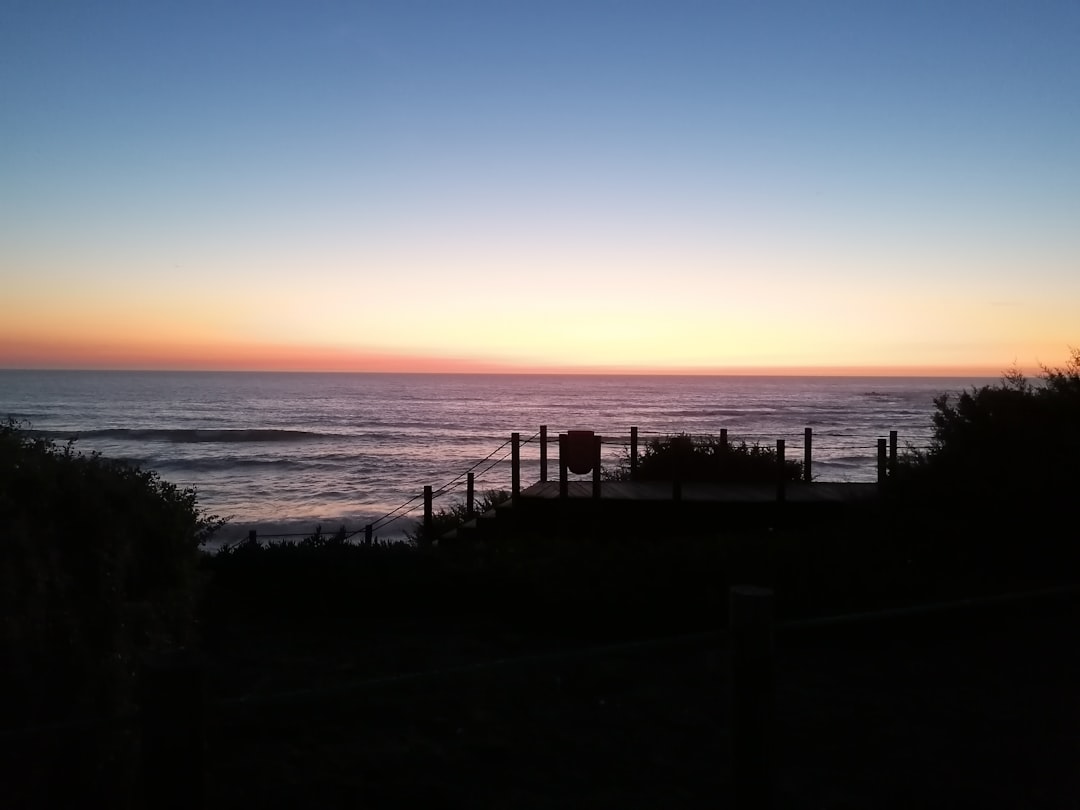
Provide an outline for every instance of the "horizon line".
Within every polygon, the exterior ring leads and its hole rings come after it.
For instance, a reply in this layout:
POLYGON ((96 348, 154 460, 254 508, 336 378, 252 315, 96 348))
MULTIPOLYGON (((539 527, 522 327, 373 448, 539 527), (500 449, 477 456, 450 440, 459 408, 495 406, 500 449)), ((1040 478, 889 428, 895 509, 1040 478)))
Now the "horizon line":
MULTIPOLYGON (((22 366, 0 367, 0 372, 123 373, 261 374, 337 374, 455 376, 555 376, 716 377, 881 377, 1001 378, 1006 371, 1001 369, 991 371, 989 367, 953 365, 948 366, 770 366, 701 368, 535 367, 421 369, 404 368, 395 370, 354 368, 242 367, 223 368, 219 367, 118 365, 114 366, 22 366)), ((1022 373, 1031 373, 1026 369, 1021 369, 1022 373)))

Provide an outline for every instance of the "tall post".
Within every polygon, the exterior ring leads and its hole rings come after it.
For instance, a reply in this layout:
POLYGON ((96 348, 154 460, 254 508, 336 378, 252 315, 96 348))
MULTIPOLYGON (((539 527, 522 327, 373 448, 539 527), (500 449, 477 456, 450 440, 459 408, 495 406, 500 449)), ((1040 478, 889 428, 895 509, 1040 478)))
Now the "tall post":
POLYGON ((726 452, 728 445, 728 428, 720 428, 720 441, 722 449, 726 452))
POLYGON ((888 473, 890 477, 895 474, 897 462, 898 442, 898 432, 892 429, 889 433, 889 450, 888 473))
POLYGON ((593 499, 599 499, 601 495, 602 446, 602 438, 598 435, 594 437, 593 470, 592 495, 593 499))
POLYGON ((547 429, 547 425, 541 425, 539 437, 540 447, 540 482, 547 482, 548 478, 547 429))
POLYGON ((364 541, 366 545, 371 545, 373 541, 373 525, 369 523, 365 525, 364 532, 364 541))
POLYGON ((683 483, 682 479, 684 470, 684 465, 682 457, 684 454, 684 437, 675 436, 670 439, 672 454, 672 495, 673 501, 681 501, 683 496, 683 483))
POLYGON ((435 538, 431 537, 433 529, 433 490, 431 485, 425 485, 423 493, 424 514, 423 521, 424 539, 430 542, 435 538))
POLYGON ((638 465, 638 426, 632 426, 630 430, 630 473, 632 481, 636 476, 638 465))
POLYGON ((879 486, 884 486, 887 475, 887 450, 885 438, 879 438, 877 442, 877 479, 879 486))
POLYGON ((471 471, 467 473, 466 490, 466 519, 471 520, 475 515, 475 473, 471 471))
POLYGON ((191 653, 172 653, 142 661, 141 675, 142 719, 141 762, 145 807, 186 809, 203 807, 205 786, 205 678, 201 662, 191 653))
POLYGON ((251 529, 248 533, 247 541, 252 544, 257 544, 257 530, 251 529))
POLYGON ((771 745, 775 685, 772 616, 773 612, 773 593, 770 589, 748 586, 735 586, 729 591, 729 612, 731 676, 731 749, 733 804, 737 810, 755 810, 769 807, 771 803, 771 745))
POLYGON ((568 436, 565 434, 560 434, 558 438, 559 444, 559 496, 564 499, 568 497, 568 479, 567 452, 568 436))
POLYGON ((511 436, 512 483, 511 491, 513 502, 516 504, 519 499, 520 493, 520 433, 514 431, 511 436))
POLYGON ((810 483, 812 476, 812 438, 813 432, 811 427, 804 428, 804 454, 803 477, 805 482, 810 483))
POLYGON ((777 477, 777 501, 782 502, 786 500, 786 478, 785 443, 785 439, 778 439, 776 443, 776 451, 777 467, 776 471, 777 477))
POLYGON ((683 483, 688 475, 688 469, 692 463, 694 448, 694 441, 692 436, 687 434, 682 434, 671 437, 670 444, 672 452, 673 469, 673 500, 680 501, 683 496, 683 483))

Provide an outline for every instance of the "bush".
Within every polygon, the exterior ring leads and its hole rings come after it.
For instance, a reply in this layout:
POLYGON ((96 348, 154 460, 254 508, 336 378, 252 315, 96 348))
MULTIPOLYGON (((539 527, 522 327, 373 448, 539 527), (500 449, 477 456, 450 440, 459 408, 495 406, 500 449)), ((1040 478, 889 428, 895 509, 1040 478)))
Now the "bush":
POLYGON ((209 578, 202 608, 204 612, 204 637, 212 648, 227 642, 235 626, 260 625, 280 632, 288 628, 303 627, 308 632, 346 628, 354 633, 356 621, 400 615, 416 600, 412 588, 429 586, 439 578, 431 572, 437 561, 409 543, 374 540, 371 544, 353 542, 341 531, 329 535, 316 528, 316 533, 297 542, 287 540, 263 544, 247 541, 225 547, 202 561, 209 578))
POLYGON ((222 522, 199 513, 195 489, 181 489, 138 467, 76 452, 71 442, 63 447, 28 433, 10 420, 0 426, 0 609, 4 618, 0 638, 0 692, 8 722, 41 722, 83 713, 102 714, 131 702, 137 656, 143 652, 189 644, 194 634, 194 579, 200 543, 222 522))
MULTIPOLYGON (((668 481, 675 480, 726 483, 773 483, 777 481, 777 454, 774 448, 743 442, 733 444, 710 436, 694 438, 687 434, 648 439, 638 460, 636 473, 631 477, 628 469, 629 461, 624 463, 621 477, 626 480, 643 481, 668 481)), ((784 460, 784 480, 793 481, 801 480, 803 469, 801 460, 784 460)))
POLYGON ((992 507, 1008 503, 1013 509, 1059 507, 1071 498, 1080 480, 1080 350, 1074 350, 1063 368, 1044 368, 1041 379, 1033 384, 1017 371, 1006 372, 999 384, 985 386, 962 393, 954 401, 946 394, 934 399, 933 436, 929 451, 909 453, 902 459, 896 474, 902 491, 915 492, 962 501, 977 499, 992 507))

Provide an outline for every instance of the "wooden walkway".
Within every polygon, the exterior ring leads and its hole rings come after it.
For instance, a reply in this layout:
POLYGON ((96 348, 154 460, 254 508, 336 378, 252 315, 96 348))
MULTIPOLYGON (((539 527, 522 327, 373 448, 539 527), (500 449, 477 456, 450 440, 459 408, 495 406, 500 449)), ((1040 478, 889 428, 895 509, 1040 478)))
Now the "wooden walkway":
MULTIPOLYGON (((763 504, 777 502, 777 488, 775 484, 724 484, 687 482, 682 485, 681 500, 688 502, 736 504, 763 504)), ((785 487, 785 500, 792 503, 854 503, 870 501, 877 497, 879 486, 875 483, 820 482, 790 482, 785 487)), ((600 499, 606 501, 629 501, 670 502, 674 500, 673 484, 669 482, 600 482, 600 499)), ((519 497, 530 500, 550 500, 559 498, 560 486, 558 481, 548 481, 534 484, 522 490, 519 497)), ((568 482, 567 495, 568 499, 593 499, 593 482, 576 480, 568 482)))

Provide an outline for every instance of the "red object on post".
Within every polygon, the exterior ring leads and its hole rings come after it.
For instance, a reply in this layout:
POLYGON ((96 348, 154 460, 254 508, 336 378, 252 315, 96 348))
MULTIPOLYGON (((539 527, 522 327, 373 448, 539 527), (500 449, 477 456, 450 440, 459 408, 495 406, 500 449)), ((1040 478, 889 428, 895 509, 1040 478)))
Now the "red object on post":
POLYGON ((590 472, 593 468, 595 460, 595 436, 594 431, 578 430, 580 431, 568 431, 565 446, 566 455, 565 462, 570 472, 580 475, 590 472))

